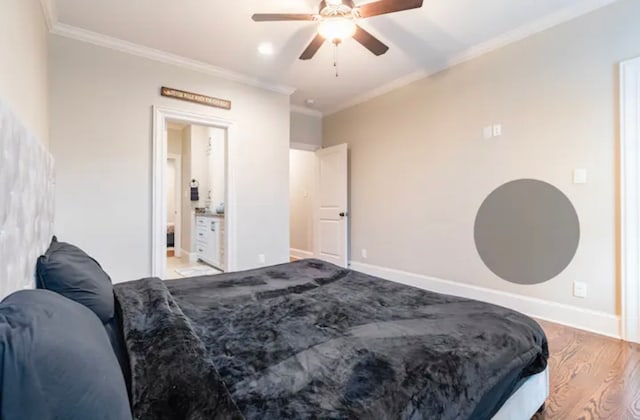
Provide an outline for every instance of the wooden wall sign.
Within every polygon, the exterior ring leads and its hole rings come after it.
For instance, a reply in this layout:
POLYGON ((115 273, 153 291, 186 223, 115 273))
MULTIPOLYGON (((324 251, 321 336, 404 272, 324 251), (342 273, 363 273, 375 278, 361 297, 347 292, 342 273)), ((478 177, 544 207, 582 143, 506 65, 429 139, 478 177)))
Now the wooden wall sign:
POLYGON ((210 106, 227 110, 231 110, 231 101, 194 93, 166 87, 161 87, 161 95, 163 96, 182 100, 200 104, 210 106))

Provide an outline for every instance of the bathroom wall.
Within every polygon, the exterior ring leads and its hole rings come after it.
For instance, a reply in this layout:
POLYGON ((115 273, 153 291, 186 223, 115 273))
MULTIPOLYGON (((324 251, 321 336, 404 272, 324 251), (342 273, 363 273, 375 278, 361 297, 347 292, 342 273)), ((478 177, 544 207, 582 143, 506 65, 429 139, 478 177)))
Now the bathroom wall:
POLYGON ((182 205, 181 218, 182 222, 181 227, 181 246, 183 251, 190 253, 192 249, 192 242, 191 233, 193 228, 192 223, 191 209, 192 207, 190 199, 189 183, 191 179, 191 127, 187 126, 181 131, 182 148, 182 183, 183 187, 182 196, 182 205))
POLYGON ((209 128, 210 149, 209 156, 209 184, 211 191, 211 207, 214 212, 216 207, 225 202, 226 182, 226 130, 217 128, 209 128))
POLYGON ((176 202, 176 191, 178 186, 176 185, 177 171, 178 168, 175 159, 168 159, 167 164, 166 190, 167 210, 167 223, 175 225, 176 221, 176 209, 177 211, 176 202))
MULTIPOLYGON (((178 170, 177 165, 173 166, 169 160, 168 165, 169 171, 167 175, 167 223, 175 223, 175 212, 171 210, 174 209, 176 204, 181 206, 182 200, 182 190, 184 187, 182 182, 178 185, 176 185, 176 178, 178 174, 171 172, 178 170), (175 199, 176 189, 180 189, 179 196, 180 198, 179 203, 175 203, 175 199)), ((180 156, 180 161, 182 158, 182 129, 169 128, 167 132, 168 154, 180 156)), ((182 174, 180 172, 180 180, 182 174)), ((182 166, 182 161, 180 166, 182 166)))
POLYGON ((188 182, 194 179, 199 183, 199 200, 196 202, 192 201, 192 210, 197 207, 202 208, 206 207, 209 201, 208 194, 210 189, 209 164, 209 127, 193 125, 190 127, 191 157, 191 174, 188 182))
POLYGON ((167 130, 168 150, 168 154, 175 154, 179 155, 182 154, 182 147, 183 129, 178 129, 170 128, 167 130))

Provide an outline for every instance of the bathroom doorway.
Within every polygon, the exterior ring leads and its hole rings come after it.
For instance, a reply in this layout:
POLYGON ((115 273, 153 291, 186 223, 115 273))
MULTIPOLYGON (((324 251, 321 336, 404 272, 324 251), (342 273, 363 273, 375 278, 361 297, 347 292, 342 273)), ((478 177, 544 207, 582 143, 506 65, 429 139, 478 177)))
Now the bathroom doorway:
POLYGON ((153 191, 154 203, 152 227, 153 235, 152 269, 153 275, 165 279, 171 279, 218 274, 233 268, 234 262, 233 257, 234 231, 231 227, 233 204, 233 186, 230 180, 230 125, 217 119, 169 110, 156 109, 156 129, 162 119, 162 131, 154 130, 154 158, 160 158, 164 153, 163 165, 154 163, 154 180, 153 191))

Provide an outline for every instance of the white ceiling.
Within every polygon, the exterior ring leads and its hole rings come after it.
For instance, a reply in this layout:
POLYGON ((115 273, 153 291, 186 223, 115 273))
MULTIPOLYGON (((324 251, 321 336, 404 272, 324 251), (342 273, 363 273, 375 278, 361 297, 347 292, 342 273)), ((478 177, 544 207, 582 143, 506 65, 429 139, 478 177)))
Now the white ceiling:
POLYGON ((292 104, 302 106, 307 98, 315 99, 315 108, 325 113, 333 111, 384 88, 398 79, 409 80, 445 67, 451 63, 559 23, 612 1, 607 0, 425 0, 423 8, 362 20, 361 25, 391 47, 387 54, 376 57, 352 39, 339 48, 340 77, 335 77, 333 66, 333 47, 327 43, 311 61, 300 61, 298 57, 315 34, 315 22, 288 22, 256 23, 251 20, 252 13, 316 13, 320 0, 54 0, 59 23, 88 30, 234 71, 262 80, 293 87, 292 104), (269 57, 258 55, 257 48, 261 42, 272 42, 276 53, 269 57))

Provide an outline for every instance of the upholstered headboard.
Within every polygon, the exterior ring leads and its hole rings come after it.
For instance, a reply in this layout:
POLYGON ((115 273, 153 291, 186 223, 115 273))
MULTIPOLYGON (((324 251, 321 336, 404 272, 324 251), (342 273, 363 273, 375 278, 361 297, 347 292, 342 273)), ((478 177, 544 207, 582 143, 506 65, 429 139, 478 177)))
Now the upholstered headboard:
POLYGON ((46 251, 53 233, 54 198, 54 181, 53 158, 37 139, 27 131, 5 104, 0 101, 0 299, 17 290, 35 287, 35 270, 37 258, 46 251))

